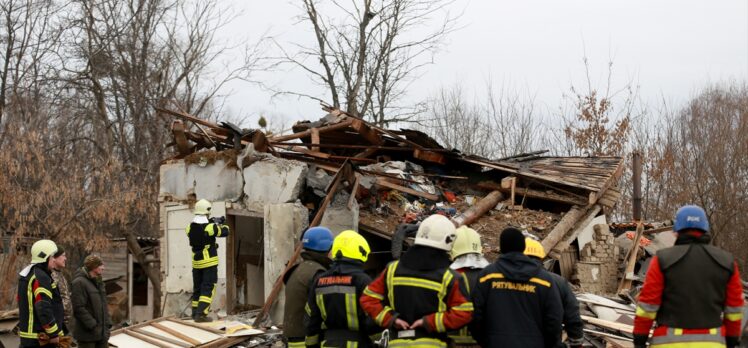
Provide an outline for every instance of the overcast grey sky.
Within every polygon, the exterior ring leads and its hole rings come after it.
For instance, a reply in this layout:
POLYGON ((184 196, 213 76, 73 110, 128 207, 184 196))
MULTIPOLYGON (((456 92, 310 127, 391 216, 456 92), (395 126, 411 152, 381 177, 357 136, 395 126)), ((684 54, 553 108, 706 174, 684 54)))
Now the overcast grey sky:
MULTIPOLYGON (((748 70, 748 2, 744 0, 512 0, 456 0, 453 11, 465 11, 458 24, 463 28, 449 35, 443 51, 434 56, 434 64, 424 69, 422 77, 411 85, 409 99, 416 103, 434 93, 442 86, 448 87, 460 83, 471 92, 479 92, 488 78, 535 95, 541 111, 550 116, 561 106, 562 96, 572 83, 580 86, 586 81, 582 58, 585 54, 589 59, 593 79, 598 82, 605 78, 607 61, 614 61, 613 86, 621 86, 631 79, 639 86, 642 99, 653 105, 663 98, 674 104, 682 103, 698 88, 706 84, 733 79, 744 81, 748 70)), ((300 12, 295 2, 283 0, 231 0, 238 18, 220 32, 221 37, 236 40, 242 38, 256 39, 267 32, 281 42, 308 42, 314 39, 306 22, 295 23, 300 12)), ((233 94, 227 101, 227 111, 237 116, 249 116, 253 127, 259 114, 284 115, 290 120, 315 119, 322 115, 317 102, 286 97, 271 99, 270 93, 244 83, 233 83, 229 86, 233 94)), ((292 72, 256 75, 264 81, 280 87, 296 88, 312 93, 316 88, 302 72, 292 72)), ((316 95, 328 96, 320 86, 316 95)))

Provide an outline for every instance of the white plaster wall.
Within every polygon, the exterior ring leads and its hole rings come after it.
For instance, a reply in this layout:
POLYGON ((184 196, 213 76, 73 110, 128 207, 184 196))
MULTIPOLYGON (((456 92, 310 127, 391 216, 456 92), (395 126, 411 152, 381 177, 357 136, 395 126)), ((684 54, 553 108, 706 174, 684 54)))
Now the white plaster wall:
POLYGON ((202 166, 195 164, 187 164, 183 161, 161 165, 160 170, 159 197, 169 197, 174 201, 187 200, 190 193, 194 193, 198 199, 206 199, 212 201, 236 201, 242 196, 243 180, 239 169, 227 166, 223 160, 218 160, 214 164, 202 166))
POLYGON ((291 203, 297 200, 304 184, 308 168, 306 164, 301 162, 281 159, 277 158, 262 158, 243 170, 244 183, 245 203, 249 210, 263 211, 265 204, 291 203))

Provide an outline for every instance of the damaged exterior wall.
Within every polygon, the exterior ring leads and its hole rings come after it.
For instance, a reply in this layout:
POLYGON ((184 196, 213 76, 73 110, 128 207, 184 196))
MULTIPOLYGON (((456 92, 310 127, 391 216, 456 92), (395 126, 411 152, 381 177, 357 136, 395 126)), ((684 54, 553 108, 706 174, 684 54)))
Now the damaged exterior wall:
MULTIPOLYGON (((192 292, 191 253, 185 230, 193 217, 188 201, 194 199, 207 199, 213 201, 212 216, 226 215, 227 204, 232 210, 245 210, 264 217, 264 288, 267 295, 293 253, 295 243, 309 222, 308 209, 297 202, 305 182, 308 169, 306 163, 274 157, 270 155, 253 152, 249 146, 240 157, 240 162, 250 164, 241 170, 220 160, 212 164, 188 163, 182 160, 172 161, 161 166, 160 211, 162 235, 161 240, 161 262, 164 315, 178 315, 189 312, 190 298, 192 292)), ((226 240, 219 237, 219 257, 218 282, 212 306, 213 312, 227 309, 227 263, 234 260, 227 260, 226 240)), ((283 300, 273 308, 272 318, 276 323, 282 320, 283 300)))

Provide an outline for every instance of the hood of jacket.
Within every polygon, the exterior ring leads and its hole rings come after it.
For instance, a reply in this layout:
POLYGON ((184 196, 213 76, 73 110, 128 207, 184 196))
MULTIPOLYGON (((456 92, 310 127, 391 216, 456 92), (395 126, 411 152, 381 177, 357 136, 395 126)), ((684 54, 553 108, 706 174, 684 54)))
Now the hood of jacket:
POLYGON ((502 254, 496 262, 496 264, 500 272, 503 273, 505 278, 514 281, 527 282, 531 278, 537 276, 541 270, 541 266, 536 262, 527 256, 519 252, 511 252, 513 253, 502 254))
POLYGON ((92 278, 88 273, 85 268, 86 267, 79 267, 75 272, 73 276, 73 279, 79 278, 89 279, 87 280, 91 281, 96 284, 97 283, 101 281, 101 279, 99 278, 92 278))

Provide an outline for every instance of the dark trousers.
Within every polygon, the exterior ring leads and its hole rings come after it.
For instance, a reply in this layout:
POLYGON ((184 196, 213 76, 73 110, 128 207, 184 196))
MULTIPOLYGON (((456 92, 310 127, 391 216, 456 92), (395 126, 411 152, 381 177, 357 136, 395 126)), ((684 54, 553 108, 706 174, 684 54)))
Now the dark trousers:
POLYGON ((192 307, 192 315, 193 317, 199 314, 205 315, 209 312, 215 291, 217 280, 217 270, 218 266, 211 266, 211 267, 200 269, 193 268, 193 284, 192 307))

